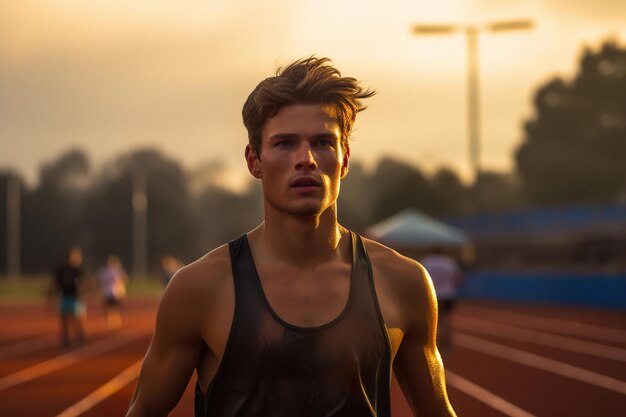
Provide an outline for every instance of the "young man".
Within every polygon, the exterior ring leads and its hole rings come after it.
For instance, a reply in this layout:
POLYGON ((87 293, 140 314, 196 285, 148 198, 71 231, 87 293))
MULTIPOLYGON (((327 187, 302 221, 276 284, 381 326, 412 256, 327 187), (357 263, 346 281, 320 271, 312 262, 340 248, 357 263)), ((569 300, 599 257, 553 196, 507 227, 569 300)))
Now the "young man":
POLYGON ((259 84, 243 106, 243 118, 250 139, 244 154, 251 174, 262 181, 264 198, 264 223, 242 237, 211 252, 177 273, 167 287, 159 308, 155 334, 144 363, 128 416, 166 416, 179 400, 194 369, 197 373, 196 416, 229 417, 301 416, 390 417, 389 391, 391 365, 416 416, 455 416, 446 396, 443 367, 435 343, 437 316, 434 292, 427 273, 419 264, 375 242, 364 239, 338 224, 336 203, 342 178, 347 174, 350 155, 348 140, 357 112, 364 109, 360 101, 374 94, 361 88, 355 79, 344 77, 326 59, 310 58, 299 60, 259 84))

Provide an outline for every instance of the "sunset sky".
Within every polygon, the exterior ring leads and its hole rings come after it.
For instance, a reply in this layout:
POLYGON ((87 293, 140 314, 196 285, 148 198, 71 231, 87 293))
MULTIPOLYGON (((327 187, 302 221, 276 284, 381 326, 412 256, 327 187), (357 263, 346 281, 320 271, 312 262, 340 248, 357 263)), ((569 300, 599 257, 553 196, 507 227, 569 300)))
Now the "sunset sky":
POLYGON ((483 0, 390 0, 386 1, 274 0, 251 1, 163 0, 9 0, 0 2, 0 168, 16 169, 32 182, 40 165, 74 146, 85 150, 96 166, 138 146, 155 146, 193 170, 213 161, 221 161, 234 182, 245 173, 243 154, 246 136, 240 117, 241 105, 258 81, 272 74, 276 67, 297 58, 314 54, 331 57, 343 74, 356 77, 379 92, 360 115, 353 136, 352 157, 369 165, 385 154, 394 156, 429 170, 446 165, 468 176, 466 105, 466 44, 462 34, 429 37, 412 35, 410 29, 414 23, 477 23, 530 17, 536 24, 533 30, 480 36, 482 159, 484 168, 504 171, 512 168, 512 153, 522 140, 521 122, 532 116, 532 94, 540 84, 555 76, 572 77, 584 46, 597 47, 610 36, 626 43, 626 2, 622 0, 483 0))

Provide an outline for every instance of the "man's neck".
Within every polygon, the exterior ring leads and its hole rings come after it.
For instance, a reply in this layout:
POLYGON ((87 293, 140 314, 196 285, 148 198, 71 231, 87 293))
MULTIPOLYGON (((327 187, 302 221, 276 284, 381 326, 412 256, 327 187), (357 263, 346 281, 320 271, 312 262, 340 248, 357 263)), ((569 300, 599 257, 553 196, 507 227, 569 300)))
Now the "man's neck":
POLYGON ((332 206, 318 216, 304 216, 286 215, 282 213, 266 212, 264 223, 251 233, 251 237, 258 245, 257 250, 263 259, 287 263, 303 267, 312 267, 341 257, 346 254, 345 248, 350 247, 342 244, 342 238, 347 235, 347 230, 340 226, 337 220, 336 206, 332 206))

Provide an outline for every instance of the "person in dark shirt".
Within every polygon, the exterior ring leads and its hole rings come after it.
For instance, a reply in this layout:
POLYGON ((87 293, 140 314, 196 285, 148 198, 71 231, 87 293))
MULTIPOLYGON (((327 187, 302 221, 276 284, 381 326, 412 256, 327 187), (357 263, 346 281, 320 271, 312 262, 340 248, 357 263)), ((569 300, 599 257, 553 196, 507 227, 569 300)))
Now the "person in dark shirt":
POLYGON ((76 343, 80 346, 84 343, 85 335, 84 329, 85 307, 82 297, 85 286, 84 272, 82 268, 82 250, 78 247, 72 247, 68 252, 67 259, 64 263, 56 267, 53 274, 53 292, 59 296, 59 308, 61 328, 61 344, 65 349, 71 345, 70 334, 70 329, 73 329, 76 343))
POLYGON ((432 282, 423 266, 376 242, 364 238, 338 224, 337 203, 341 180, 347 175, 350 156, 349 138, 357 113, 365 108, 360 101, 374 95, 351 77, 343 77, 327 58, 310 57, 295 62, 258 84, 243 106, 243 120, 249 135, 244 157, 250 174, 263 183, 264 221, 258 227, 179 270, 169 283, 159 304, 155 333, 145 358, 127 417, 167 416, 181 397, 194 370, 197 376, 195 417, 390 417, 390 385, 392 368, 415 416, 450 417, 456 416, 448 400, 442 361, 436 346, 437 307, 432 282))

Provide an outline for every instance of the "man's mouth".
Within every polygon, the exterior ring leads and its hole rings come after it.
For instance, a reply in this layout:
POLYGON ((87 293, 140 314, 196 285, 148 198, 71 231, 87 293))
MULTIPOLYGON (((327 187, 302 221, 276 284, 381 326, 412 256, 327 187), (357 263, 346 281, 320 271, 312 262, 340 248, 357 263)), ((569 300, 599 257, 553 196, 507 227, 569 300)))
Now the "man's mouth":
POLYGON ((301 177, 292 181, 289 185, 294 188, 319 187, 322 184, 314 178, 312 177, 301 177))

